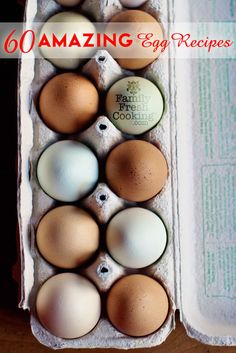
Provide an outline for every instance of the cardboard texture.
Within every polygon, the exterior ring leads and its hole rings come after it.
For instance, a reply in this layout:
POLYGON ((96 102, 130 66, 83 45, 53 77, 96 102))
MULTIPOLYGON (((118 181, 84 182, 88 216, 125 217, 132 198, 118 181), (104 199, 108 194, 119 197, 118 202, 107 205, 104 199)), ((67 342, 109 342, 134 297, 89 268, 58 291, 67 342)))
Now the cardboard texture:
MULTIPOLYGON (((180 310, 182 320, 189 335, 207 344, 236 345, 236 242, 235 231, 236 149, 231 150, 230 133, 235 123, 231 115, 231 111, 224 101, 228 93, 235 105, 235 87, 230 73, 227 83, 223 71, 235 72, 235 62, 196 60, 168 60, 161 58, 140 73, 158 85, 163 94, 165 102, 165 112, 157 127, 145 134, 144 139, 159 147, 167 159, 169 170, 169 176, 165 187, 160 194, 143 205, 161 216, 168 230, 168 245, 165 253, 157 263, 140 271, 161 281, 167 290, 170 300, 170 310, 167 320, 159 331, 146 337, 138 338, 129 337, 117 331, 104 316, 92 332, 78 339, 67 340, 53 336, 41 326, 35 313, 35 298, 38 290, 44 281, 60 271, 42 259, 35 246, 35 232, 40 218, 58 203, 46 195, 39 187, 36 176, 36 165, 39 155, 48 146, 62 137, 49 130, 40 119, 36 108, 38 93, 45 82, 57 73, 56 69, 45 59, 22 59, 19 66, 19 115, 18 120, 19 142, 18 215, 19 221, 22 277, 21 282, 21 301, 19 306, 31 311, 31 325, 33 333, 41 343, 54 349, 71 348, 121 348, 125 349, 155 346, 163 342, 175 327, 175 308, 180 310), (220 83, 208 85, 221 68, 220 83), (227 92, 221 92, 225 83, 229 87, 227 92)), ((123 141, 122 135, 105 116, 101 116, 83 133, 69 136, 74 139, 90 145, 102 161, 112 147, 123 141), (107 125, 105 130, 100 128, 100 124, 107 125)), ((117 63, 105 50, 97 52, 93 58, 80 67, 80 71, 90 77, 100 92, 106 91, 114 81, 133 73, 122 70, 117 63)), ((84 274, 94 282, 103 296, 117 279, 132 272, 116 264, 102 248, 97 260, 85 270, 78 269, 78 273, 84 274), (101 271, 104 266, 108 272, 101 271)), ((91 195, 79 203, 92 211, 102 225, 106 223, 112 215, 129 204, 115 195, 102 180, 91 195)), ((201 10, 202 2, 198 5, 182 0, 183 10, 180 14, 178 1, 151 0, 142 7, 164 24, 174 21, 199 20, 197 12, 201 10)), ((79 9, 84 15, 88 14, 96 21, 107 21, 123 8, 118 0, 85 0, 79 9)), ((25 16, 26 23, 45 20, 62 9, 52 0, 28 0, 25 16)), ((168 29, 164 27, 166 33, 171 30, 171 23, 168 29)), ((216 6, 222 6, 218 0, 216 6)))

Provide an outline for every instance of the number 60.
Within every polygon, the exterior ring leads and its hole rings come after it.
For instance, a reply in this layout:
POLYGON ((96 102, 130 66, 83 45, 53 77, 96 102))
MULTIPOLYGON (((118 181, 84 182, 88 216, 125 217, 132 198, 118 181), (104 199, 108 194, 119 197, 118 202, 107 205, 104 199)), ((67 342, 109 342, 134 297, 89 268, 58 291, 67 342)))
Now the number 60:
POLYGON ((21 36, 19 40, 18 40, 12 37, 16 31, 16 29, 13 29, 7 37, 4 43, 4 49, 6 53, 11 54, 15 52, 18 48, 19 46, 19 50, 23 53, 28 53, 33 49, 35 42, 35 34, 33 30, 25 30, 21 36), (25 49, 25 42, 27 38, 27 35, 30 36, 29 48, 27 49, 25 49))

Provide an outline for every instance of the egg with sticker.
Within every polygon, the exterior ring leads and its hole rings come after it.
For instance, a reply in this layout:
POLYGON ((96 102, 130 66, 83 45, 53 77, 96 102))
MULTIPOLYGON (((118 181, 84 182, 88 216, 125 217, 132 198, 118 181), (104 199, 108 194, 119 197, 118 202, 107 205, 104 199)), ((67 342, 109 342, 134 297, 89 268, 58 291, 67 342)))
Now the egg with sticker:
POLYGON ((135 135, 139 135, 144 133, 156 126, 162 117, 164 109, 164 100, 161 92, 157 86, 151 81, 141 77, 135 76, 131 76, 122 79, 114 83, 109 90, 106 97, 106 110, 111 121, 118 129, 125 133, 135 135))

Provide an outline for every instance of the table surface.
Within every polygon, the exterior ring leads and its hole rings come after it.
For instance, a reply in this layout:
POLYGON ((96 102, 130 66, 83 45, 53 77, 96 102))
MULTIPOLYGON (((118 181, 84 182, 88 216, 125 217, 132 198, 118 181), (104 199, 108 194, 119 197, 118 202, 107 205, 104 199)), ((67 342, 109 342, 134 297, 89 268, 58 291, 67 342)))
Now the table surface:
MULTIPOLYGON (((51 352, 53 351, 38 343, 31 333, 29 323, 29 317, 28 313, 22 311, 22 310, 10 308, 0 308, 0 353, 42 353, 51 352)), ((236 347, 217 347, 207 346, 187 337, 183 326, 177 319, 177 328, 174 330, 163 344, 157 347, 149 349, 128 350, 127 352, 168 353, 236 353, 236 347)), ((85 353, 91 353, 95 352, 102 353, 113 353, 126 352, 126 351, 111 349, 97 349, 91 350, 87 349, 79 350, 72 350, 67 349, 58 352, 70 352, 72 353, 78 351, 85 353)))

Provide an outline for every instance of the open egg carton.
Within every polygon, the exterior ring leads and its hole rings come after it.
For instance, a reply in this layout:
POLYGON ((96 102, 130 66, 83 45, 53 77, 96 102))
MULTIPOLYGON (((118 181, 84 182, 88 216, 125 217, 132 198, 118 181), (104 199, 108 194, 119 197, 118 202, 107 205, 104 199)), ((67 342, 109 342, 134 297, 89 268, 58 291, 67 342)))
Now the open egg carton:
MULTIPOLYGON (((20 307, 30 310, 32 332, 41 343, 54 349, 71 348, 120 348, 124 349, 156 346, 164 341, 175 326, 175 310, 181 306, 179 256, 177 185, 177 173, 175 90, 173 79, 173 62, 159 58, 142 71, 134 72, 123 70, 107 51, 99 49, 92 58, 75 70, 91 79, 102 96, 113 83, 124 77, 135 75, 147 78, 159 87, 164 98, 165 108, 162 118, 156 127, 142 136, 142 139, 150 142, 155 145, 163 152, 168 164, 168 178, 165 186, 159 194, 150 200, 137 205, 151 210, 160 215, 167 229, 168 239, 166 250, 158 262, 146 268, 139 270, 126 269, 114 261, 106 251, 106 247, 101 247, 97 258, 85 268, 77 268, 75 272, 83 275, 94 283, 103 297, 119 278, 132 273, 143 273, 158 280, 165 288, 169 298, 169 314, 161 328, 149 336, 136 338, 125 335, 115 329, 110 323, 104 309, 96 327, 88 334, 77 339, 65 339, 54 336, 43 327, 38 320, 35 308, 36 295, 42 284, 50 277, 60 272, 60 270, 46 262, 38 252, 35 239, 37 226, 42 216, 49 210, 61 204, 48 196, 40 187, 36 175, 37 163, 40 155, 46 147, 59 140, 69 139, 82 142, 93 149, 102 167, 109 152, 126 138, 111 122, 105 115, 98 116, 95 122, 86 130, 81 133, 67 136, 55 133, 45 125, 38 114, 37 101, 40 90, 47 81, 59 72, 50 62, 44 59, 24 60, 20 64, 19 87, 20 96, 19 113, 19 184, 18 203, 22 270, 20 307)), ((77 203, 81 208, 88 209, 95 217, 100 225, 106 225, 114 214, 132 204, 116 196, 107 185, 105 178, 101 176, 95 189, 91 194, 77 203)), ((85 0, 75 11, 91 17, 94 21, 107 22, 124 8, 118 0, 85 0)), ((26 9, 26 22, 45 21, 54 14, 65 10, 53 0, 29 0, 26 9)), ((160 0, 149 0, 141 9, 151 14, 163 25, 164 31, 168 34, 167 21, 172 19, 168 1, 160 0)), ((207 343, 235 344, 236 340, 232 337, 225 339, 213 334, 208 336, 194 329, 186 322, 188 334, 207 343)), ((100 237, 104 237, 103 230, 100 237)))

